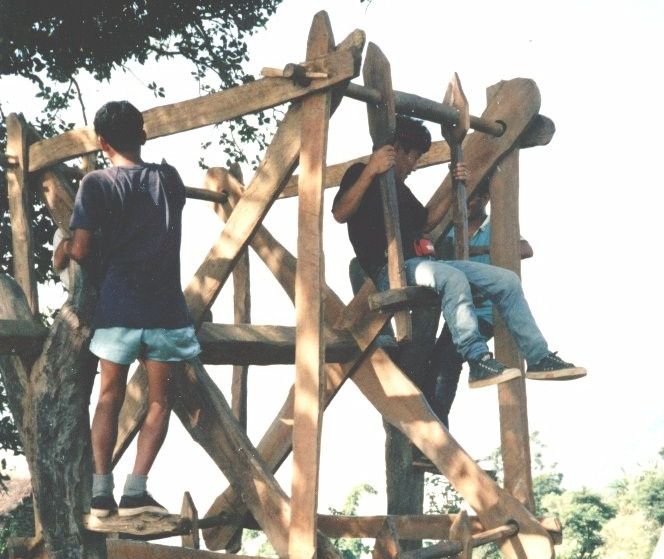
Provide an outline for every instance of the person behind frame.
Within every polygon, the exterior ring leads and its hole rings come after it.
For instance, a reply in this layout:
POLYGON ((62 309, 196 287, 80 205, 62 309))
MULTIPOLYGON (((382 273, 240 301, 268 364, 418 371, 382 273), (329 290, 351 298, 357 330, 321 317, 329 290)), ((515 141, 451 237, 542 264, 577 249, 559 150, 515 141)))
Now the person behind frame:
MULTIPOLYGON (((520 369, 507 367, 494 358, 479 330, 471 290, 488 299, 497 308, 528 364, 527 378, 543 380, 567 380, 584 376, 586 370, 566 362, 549 350, 547 342, 537 326, 525 299, 519 278, 513 272, 492 265, 468 261, 443 261, 436 258, 432 244, 422 237, 423 233, 431 231, 443 217, 435 208, 425 208, 405 184, 405 180, 414 169, 420 156, 427 152, 431 144, 431 135, 421 121, 398 115, 394 145, 386 145, 374 151, 367 164, 359 163, 352 165, 345 173, 333 203, 332 212, 336 222, 347 223, 349 238, 360 264, 379 290, 388 289, 385 229, 378 177, 391 168, 395 169, 402 246, 407 283, 433 288, 441 296, 441 314, 449 328, 455 348, 469 365, 469 386, 475 388, 500 383, 519 377, 520 369)), ((454 178, 465 179, 468 173, 464 165, 458 165, 452 171, 454 178)))
POLYGON ((201 351, 181 288, 180 270, 181 219, 185 198, 185 189, 177 170, 164 162, 160 164, 146 163, 141 159, 141 147, 146 141, 142 114, 127 101, 115 101, 104 104, 95 115, 94 127, 101 148, 113 165, 109 168, 92 171, 81 180, 70 225, 73 235, 58 246, 55 256, 55 269, 63 270, 71 258, 84 265, 91 265, 93 250, 98 256, 99 299, 93 318, 94 333, 90 343, 90 351, 100 359, 100 392, 91 428, 94 464, 91 515, 105 517, 117 511, 120 516, 131 516, 146 512, 166 514, 167 510, 147 492, 147 477, 166 435, 170 414, 169 383, 177 364, 195 357, 201 351), (124 399, 129 366, 138 358, 147 370, 148 404, 146 416, 138 436, 136 457, 132 473, 127 476, 119 508, 113 496, 114 483, 111 467, 112 452, 116 442, 119 413, 124 399))

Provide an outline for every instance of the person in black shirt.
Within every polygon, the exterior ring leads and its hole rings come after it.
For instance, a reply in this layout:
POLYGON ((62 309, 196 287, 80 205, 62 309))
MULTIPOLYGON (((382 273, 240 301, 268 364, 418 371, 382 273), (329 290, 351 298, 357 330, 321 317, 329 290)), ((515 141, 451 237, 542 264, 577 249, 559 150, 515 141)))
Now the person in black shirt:
MULTIPOLYGON (((548 349, 548 345, 536 324, 525 299, 519 278, 513 272, 491 265, 468 261, 440 261, 431 251, 423 254, 422 235, 434 228, 441 217, 434 210, 425 208, 404 183, 419 159, 431 146, 431 135, 420 121, 398 115, 394 145, 387 145, 373 152, 367 164, 357 163, 346 171, 333 204, 332 212, 336 221, 347 224, 349 237, 361 266, 380 291, 388 288, 385 230, 378 177, 391 168, 395 169, 404 265, 408 284, 431 287, 440 295, 442 315, 450 331, 457 351, 470 365, 469 383, 471 387, 480 387, 507 381, 522 375, 519 369, 507 367, 493 358, 479 330, 471 293, 471 288, 496 306, 528 364, 527 377, 541 380, 578 378, 586 374, 586 370, 564 361, 548 349)), ((454 178, 463 179, 468 173, 462 164, 453 169, 454 178)))

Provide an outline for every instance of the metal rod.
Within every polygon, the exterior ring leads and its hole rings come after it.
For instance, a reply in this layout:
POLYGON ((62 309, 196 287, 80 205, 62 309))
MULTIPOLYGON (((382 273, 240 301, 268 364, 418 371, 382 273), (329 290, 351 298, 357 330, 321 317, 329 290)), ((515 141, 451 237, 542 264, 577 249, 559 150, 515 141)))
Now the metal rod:
POLYGON ((186 198, 189 198, 220 203, 225 203, 228 199, 228 194, 224 191, 220 192, 216 192, 205 189, 189 187, 185 187, 186 198))
MULTIPOLYGON (((458 123, 458 111, 452 107, 420 96, 394 90, 396 112, 407 115, 438 123, 454 124, 458 123)), ((368 103, 378 104, 382 101, 380 91, 357 84, 349 83, 345 95, 350 98, 368 103)), ((470 115, 470 128, 497 137, 502 135, 505 129, 504 124, 470 115)))

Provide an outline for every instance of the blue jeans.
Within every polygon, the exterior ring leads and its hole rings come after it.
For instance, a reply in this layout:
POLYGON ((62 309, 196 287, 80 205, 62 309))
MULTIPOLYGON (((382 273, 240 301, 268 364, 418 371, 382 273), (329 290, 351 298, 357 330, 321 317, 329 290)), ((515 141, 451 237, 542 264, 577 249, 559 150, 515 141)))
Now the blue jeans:
MULTIPOLYGON (((442 315, 449 328, 454 345, 465 360, 477 359, 489 351, 484 337, 480 334, 474 309, 471 288, 478 294, 490 300, 498 311, 516 342, 519 349, 529 364, 535 364, 548 353, 547 343, 536 324, 524 296, 520 280, 516 274, 503 268, 471 261, 443 261, 430 257, 417 257, 405 261, 406 278, 409 285, 425 286, 434 289, 441 297, 441 307, 442 315)), ((384 290, 388 288, 387 270, 384 266, 373 280, 379 290, 384 290)))

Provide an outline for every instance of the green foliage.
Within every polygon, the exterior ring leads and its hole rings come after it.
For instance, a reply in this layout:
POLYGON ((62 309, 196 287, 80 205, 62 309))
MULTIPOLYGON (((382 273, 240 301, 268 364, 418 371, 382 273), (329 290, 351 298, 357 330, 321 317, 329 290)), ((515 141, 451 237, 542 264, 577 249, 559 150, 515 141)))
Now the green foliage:
POLYGON ((605 541, 602 535, 602 529, 607 522, 616 516, 616 509, 612 506, 599 494, 584 489, 580 491, 565 492, 559 495, 551 494, 544 498, 544 507, 560 519, 564 528, 564 540, 558 555, 559 559, 593 559, 601 557, 598 551, 605 541))
MULTIPOLYGON (((359 506, 361 498, 367 495, 376 495, 378 491, 372 486, 365 483, 354 487, 346 498, 341 509, 329 508, 330 513, 334 515, 355 515, 359 506)), ((357 559, 371 553, 371 548, 360 539, 354 539, 338 538, 331 540, 333 544, 340 553, 344 559, 357 559)))
POLYGON ((424 485, 425 514, 453 514, 459 512, 463 499, 443 476, 425 474, 424 485))
MULTIPOLYGON (((62 119, 63 112, 75 103, 79 104, 87 125, 83 96, 76 78, 86 72, 99 81, 109 80, 115 70, 128 71, 128 62, 142 64, 177 58, 184 59, 191 64, 190 74, 182 77, 197 81, 201 95, 242 84, 254 79, 244 73, 243 66, 247 59, 247 38, 266 23, 282 0, 201 0, 197 2, 178 0, 99 0, 95 2, 84 0, 54 0, 46 1, 0 0, 0 76, 18 76, 31 82, 35 89, 34 97, 42 109, 34 111, 39 115, 32 124, 43 137, 51 137, 73 128, 75 124, 62 119)), ((253 143, 258 150, 265 146, 265 130, 271 119, 261 114, 222 124, 216 142, 228 156, 228 161, 248 161, 243 146, 253 143)), ((38 189, 32 188, 30 194, 34 211, 32 224, 37 282, 58 281, 51 269, 51 241, 55 228, 39 197, 38 189)), ((7 200, 6 170, 0 161, 0 273, 12 273, 12 246, 7 200)), ((6 408, 4 392, 0 391, 0 449, 13 447, 17 437, 6 408)), ((0 92, 0 153, 5 153, 7 142, 5 120, 0 92)), ((167 94, 161 85, 152 82, 145 85, 159 99, 167 94)), ((250 163, 258 164, 255 156, 250 163)))

